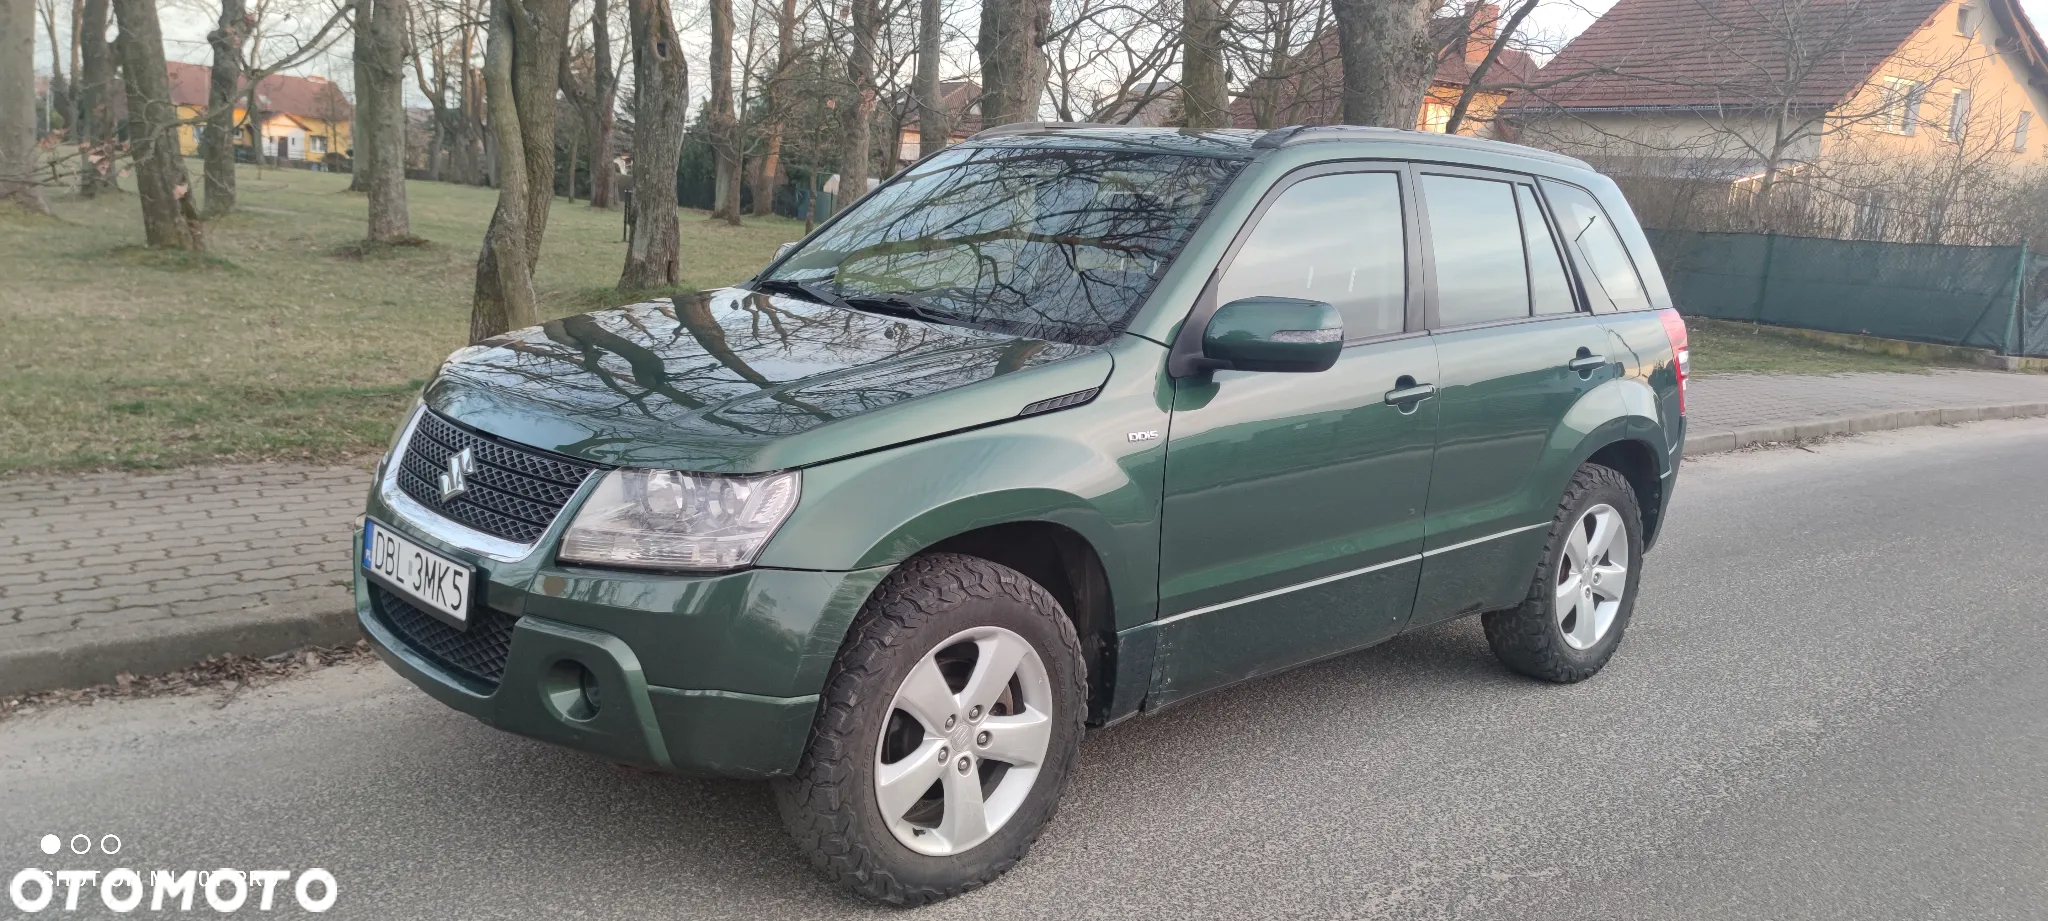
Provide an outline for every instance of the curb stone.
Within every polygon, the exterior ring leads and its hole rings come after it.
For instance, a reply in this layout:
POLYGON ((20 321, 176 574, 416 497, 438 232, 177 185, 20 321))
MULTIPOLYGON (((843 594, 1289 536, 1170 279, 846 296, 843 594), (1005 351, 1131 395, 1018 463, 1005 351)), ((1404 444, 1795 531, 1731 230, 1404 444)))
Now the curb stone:
MULTIPOLYGON (((65 632, 0 649, 0 697, 111 682, 120 671, 140 675, 173 671, 191 666, 213 655, 238 654, 259 658, 313 646, 332 646, 352 643, 363 636, 348 602, 341 601, 283 608, 257 607, 65 632)), ((2048 401, 1879 412, 1781 425, 1690 431, 1683 454, 1688 457, 1732 451, 1755 444, 1922 426, 2048 415, 2048 401)))
POLYGON ((2048 415, 2048 401, 1967 407, 1950 407, 1888 411, 1779 425, 1750 427, 1736 429, 1688 430, 1683 456, 1695 456, 1733 451, 1753 444, 1811 439, 1828 435, 1849 434, 1923 426, 2048 415))

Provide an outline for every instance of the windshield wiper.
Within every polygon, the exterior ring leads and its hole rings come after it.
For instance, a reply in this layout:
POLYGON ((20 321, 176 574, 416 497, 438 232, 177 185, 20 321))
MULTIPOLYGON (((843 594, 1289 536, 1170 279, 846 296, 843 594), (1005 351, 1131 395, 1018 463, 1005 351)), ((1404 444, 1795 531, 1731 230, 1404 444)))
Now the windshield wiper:
POLYGON ((753 282, 756 291, 793 294, 815 302, 850 310, 859 310, 844 298, 817 283, 790 279, 768 279, 753 282))
POLYGON ((844 299, 856 308, 943 324, 967 322, 967 318, 932 306, 921 298, 901 293, 859 294, 844 299))

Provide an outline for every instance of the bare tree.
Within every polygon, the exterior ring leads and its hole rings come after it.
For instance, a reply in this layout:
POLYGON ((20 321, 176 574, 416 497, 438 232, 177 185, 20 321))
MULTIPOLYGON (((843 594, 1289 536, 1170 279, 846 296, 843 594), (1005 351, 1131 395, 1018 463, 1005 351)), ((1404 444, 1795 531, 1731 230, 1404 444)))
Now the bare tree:
POLYGON ((198 251, 204 249, 203 224, 192 200, 188 177, 179 151, 176 133, 178 118, 170 98, 167 70, 156 6, 151 0, 115 0, 113 5, 119 28, 118 41, 129 120, 130 140, 146 238, 150 246, 198 251))
MULTIPOLYGON (((39 10, 49 45, 51 74, 49 86, 49 98, 50 128, 53 132, 60 129, 74 129, 76 120, 74 93, 63 66, 63 43, 59 43, 56 23, 59 0, 37 0, 36 4, 39 10)), ((71 22, 75 28, 78 17, 74 11, 71 22)), ((74 61, 71 73, 76 76, 76 65, 74 61)))
POLYGON ((628 291, 673 286, 680 282, 680 243, 677 207, 677 172, 687 120, 687 67, 666 0, 627 0, 634 66, 632 200, 628 215, 631 225, 629 247, 617 287, 628 291))
POLYGON ((839 105, 844 150, 835 207, 843 209, 866 192, 871 170, 871 130, 877 99, 875 60, 878 35, 883 20, 876 0, 851 0, 852 32, 847 62, 848 90, 839 105))
POLYGON ((203 164, 206 216, 212 220, 233 211, 236 201, 234 139, 236 128, 234 114, 236 98, 244 76, 244 46, 256 26, 256 18, 247 11, 243 0, 221 0, 216 28, 207 35, 213 58, 209 76, 208 105, 200 146, 203 164))
POLYGON ((596 208, 609 209, 616 205, 615 172, 612 167, 619 72, 613 59, 610 26, 611 11, 608 0, 595 0, 592 17, 593 91, 589 129, 591 140, 591 193, 589 204, 596 208))
POLYGON ((1042 47, 1046 44, 1050 15, 1050 0, 983 0, 978 47, 981 59, 983 92, 980 103, 984 125, 1036 121, 1049 80, 1042 47))
POLYGON ((766 120, 762 127, 763 147, 754 193, 753 214, 768 215, 773 213, 774 190, 780 185, 783 173, 783 152, 788 111, 790 107, 788 88, 796 60, 797 0, 780 0, 775 18, 777 55, 773 71, 765 86, 766 120))
POLYGON ((734 110, 733 77, 733 58, 735 31, 732 0, 709 0, 711 45, 709 50, 710 66, 709 126, 716 165, 714 200, 710 218, 736 225, 740 224, 740 143, 739 128, 734 110))
POLYGON ((36 14, 33 0, 0 0, 0 199, 38 213, 48 213, 35 177, 38 165, 35 112, 34 65, 36 14))
POLYGON ((356 152, 355 169, 364 177, 368 200, 367 236, 371 241, 388 243, 412 240, 405 186, 406 146, 406 119, 403 96, 404 63, 408 55, 408 14, 405 0, 356 0, 356 152))
POLYGON ((1196 130, 1207 130, 1225 127, 1229 119, 1224 56, 1224 31, 1226 23, 1219 0, 1184 0, 1183 43, 1185 48, 1182 67, 1181 96, 1185 127, 1196 130))
POLYGON ((106 36, 110 17, 110 0, 84 0, 81 17, 75 28, 81 48, 80 81, 80 129, 76 134, 80 152, 80 194, 87 198, 118 188, 115 167, 115 127, 110 98, 115 60, 106 36))
POLYGON ((484 77, 489 122, 497 153, 498 200, 479 255, 470 327, 472 342, 539 322, 537 296, 533 282, 552 198, 555 163, 556 98, 561 49, 567 40, 570 0, 491 0, 484 77))
POLYGON ((1348 124, 1413 129, 1439 48, 1428 33, 1433 4, 1430 0, 1331 0, 1337 25, 1344 78, 1342 98, 1343 121, 1348 124))
POLYGON ((1490 35, 1490 43, 1483 57, 1472 68, 1468 80, 1446 122, 1445 133, 1454 135, 1463 126, 1474 102, 1490 88, 1485 82, 1504 50, 1509 48, 1529 16, 1542 0, 1524 0, 1510 12, 1503 15, 1498 8, 1487 4, 1475 4, 1472 16, 1491 21, 1468 20, 1467 31, 1478 30, 1480 34, 1490 35))
POLYGON ((940 91, 944 24, 941 0, 919 0, 917 56, 915 86, 918 115, 920 156, 928 156, 945 147, 950 139, 951 128, 940 91))

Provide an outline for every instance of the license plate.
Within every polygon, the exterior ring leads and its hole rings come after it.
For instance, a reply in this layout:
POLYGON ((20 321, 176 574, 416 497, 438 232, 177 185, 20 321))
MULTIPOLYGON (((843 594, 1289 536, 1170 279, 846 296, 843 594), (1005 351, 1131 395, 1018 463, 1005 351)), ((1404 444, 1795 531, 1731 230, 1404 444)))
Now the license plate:
POLYGON ((453 625, 465 629, 474 573, 471 568, 436 554, 410 541, 373 520, 365 519, 363 541, 363 566, 367 575, 428 612, 453 625))

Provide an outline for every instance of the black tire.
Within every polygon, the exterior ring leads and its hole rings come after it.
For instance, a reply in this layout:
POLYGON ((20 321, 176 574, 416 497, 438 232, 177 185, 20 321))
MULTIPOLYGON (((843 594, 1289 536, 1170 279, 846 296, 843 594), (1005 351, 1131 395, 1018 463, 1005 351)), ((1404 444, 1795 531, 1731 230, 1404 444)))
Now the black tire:
POLYGON ((1601 670, 1619 646, 1632 612, 1640 581, 1643 556, 1641 512, 1633 487, 1622 473, 1602 465, 1586 464, 1574 474, 1559 505, 1540 564, 1526 599, 1516 608, 1486 613, 1482 618, 1485 635, 1496 657, 1510 669, 1528 677, 1559 683, 1572 683, 1588 679, 1601 670), (1603 503, 1617 511, 1625 529, 1628 555, 1627 583, 1607 632, 1585 649, 1568 644, 1556 610, 1560 568, 1565 562, 1565 544, 1587 511, 1603 503))
POLYGON ((1040 585, 1009 567, 966 555, 938 553, 911 559, 884 580, 856 618, 827 681, 807 749, 794 776, 774 784, 780 814, 810 862, 830 878, 867 897, 897 906, 917 906, 972 890, 1000 876, 1019 861, 1052 818, 1077 757, 1086 709, 1086 666, 1074 628, 1056 600, 1040 585), (1024 637, 1044 661, 1054 700, 1052 736, 1039 775, 1017 811, 992 837, 956 855, 930 856, 908 849, 889 829, 875 795, 876 749, 897 687, 924 656, 949 637, 976 626, 999 626, 1024 637))

